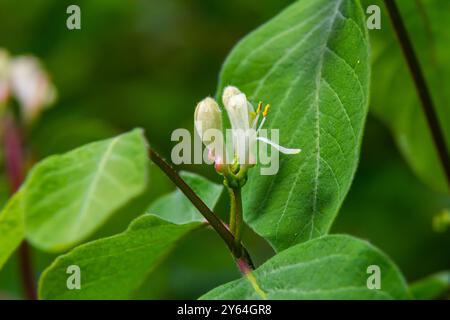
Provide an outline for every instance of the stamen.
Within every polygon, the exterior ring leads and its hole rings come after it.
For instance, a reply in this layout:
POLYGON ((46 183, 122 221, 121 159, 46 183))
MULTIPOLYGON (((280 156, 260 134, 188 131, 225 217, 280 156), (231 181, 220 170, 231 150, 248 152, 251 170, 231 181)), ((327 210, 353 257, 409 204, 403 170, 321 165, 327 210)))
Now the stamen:
POLYGON ((256 112, 256 114, 260 114, 259 113, 261 110, 262 106, 262 102, 260 101, 258 104, 256 112))
POLYGON ((263 117, 265 118, 267 116, 270 106, 268 103, 265 107, 265 108, 263 112, 263 117))
POLYGON ((263 117, 262 121, 260 123, 256 132, 256 133, 260 133, 259 132, 263 126, 266 120, 266 117, 263 117))

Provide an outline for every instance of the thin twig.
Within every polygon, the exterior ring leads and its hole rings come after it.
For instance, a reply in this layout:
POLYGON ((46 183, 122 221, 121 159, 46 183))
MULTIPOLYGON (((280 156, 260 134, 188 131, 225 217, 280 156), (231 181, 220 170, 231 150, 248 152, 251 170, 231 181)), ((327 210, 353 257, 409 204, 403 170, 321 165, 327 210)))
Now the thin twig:
POLYGON ((402 49, 421 101, 422 108, 432 135, 433 140, 438 153, 440 161, 445 173, 448 187, 450 187, 450 156, 447 149, 444 133, 439 123, 438 116, 428 87, 418 59, 402 19, 401 15, 397 6, 395 0, 384 0, 387 9, 402 49))
POLYGON ((184 194, 188 198, 225 242, 237 261, 241 261, 242 259, 247 263, 250 268, 254 269, 254 266, 247 251, 241 242, 235 242, 235 239, 226 226, 208 207, 170 165, 153 149, 149 148, 149 154, 150 158, 171 180, 184 194))
MULTIPOLYGON (((7 116, 4 120, 4 144, 6 160, 6 171, 8 176, 11 194, 14 194, 20 187, 24 179, 25 168, 24 164, 23 145, 21 132, 19 128, 16 124, 12 116, 7 116)), ((34 278, 29 246, 26 241, 23 241, 20 246, 19 251, 19 259, 21 276, 25 297, 30 300, 37 300, 36 291, 35 280, 34 278)))

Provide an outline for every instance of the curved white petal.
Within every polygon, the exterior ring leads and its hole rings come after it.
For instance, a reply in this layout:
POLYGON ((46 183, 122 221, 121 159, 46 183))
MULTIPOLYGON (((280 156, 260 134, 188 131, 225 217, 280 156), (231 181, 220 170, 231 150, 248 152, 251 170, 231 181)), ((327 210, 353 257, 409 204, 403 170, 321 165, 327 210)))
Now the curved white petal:
POLYGON ((301 152, 301 149, 292 149, 286 148, 275 143, 268 139, 264 137, 257 137, 257 140, 268 144, 272 146, 280 152, 284 154, 297 154, 301 152))
POLYGON ((224 106, 226 107, 229 103, 230 98, 236 95, 241 94, 241 92, 237 87, 231 86, 226 86, 223 92, 222 99, 224 106))
POLYGON ((249 116, 248 112, 247 99, 244 93, 240 93, 229 98, 228 104, 225 107, 228 113, 229 118, 233 129, 249 130, 249 116))

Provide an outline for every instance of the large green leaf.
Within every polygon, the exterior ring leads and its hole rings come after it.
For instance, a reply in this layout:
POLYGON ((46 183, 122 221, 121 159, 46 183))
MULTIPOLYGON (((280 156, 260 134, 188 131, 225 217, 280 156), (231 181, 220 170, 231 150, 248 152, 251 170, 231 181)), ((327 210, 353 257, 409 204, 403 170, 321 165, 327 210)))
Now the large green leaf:
MULTIPOLYGON (((260 289, 266 294, 268 299, 408 299, 410 295, 406 284, 401 274, 395 265, 380 251, 368 243, 349 236, 341 235, 331 235, 312 240, 292 247, 283 251, 265 263, 253 272, 260 289), (372 275, 367 272, 368 267, 375 265, 380 268, 381 289, 368 289, 367 280, 372 275)), ((214 289, 202 297, 202 299, 261 299, 261 295, 257 293, 247 278, 242 278, 214 289)))
POLYGON ((450 298, 450 271, 443 271, 432 275, 413 283, 410 287, 412 295, 415 299, 424 300, 434 299, 441 298, 450 298))
POLYGON ((41 249, 51 251, 64 250, 84 239, 93 232, 118 209, 143 192, 147 184, 148 161, 146 144, 142 131, 138 129, 114 138, 89 144, 62 155, 52 156, 39 163, 31 172, 22 191, 22 197, 26 226, 26 235, 28 240, 41 249))
MULTIPOLYGON (((204 221, 205 219, 179 189, 178 189, 154 201, 147 212, 152 213, 166 220, 177 224, 181 224, 194 221, 204 221)), ((200 176, 189 172, 181 171, 180 175, 183 179, 211 209, 213 209, 221 194, 223 189, 222 185, 215 184, 200 176)))
POLYGON ((1 269, 10 256, 16 249, 24 238, 24 225, 23 212, 21 206, 21 198, 20 193, 16 193, 10 200, 0 213, 0 269, 1 269))
POLYGON ((124 233, 114 236, 94 241, 80 246, 74 249, 69 253, 58 257, 55 261, 44 273, 41 278, 39 288, 39 298, 44 299, 122 299, 129 298, 131 294, 142 282, 153 268, 158 264, 183 236, 202 225, 201 221, 182 225, 172 224, 152 215, 146 214, 136 219, 124 233), (77 265, 81 272, 81 290, 69 290, 66 283, 69 276, 66 271, 70 265, 77 265))
MULTIPOLYGON (((169 253, 180 239, 193 230, 206 225, 197 213, 194 206, 180 197, 181 193, 178 190, 157 199, 151 207, 152 212, 159 215, 147 214, 136 219, 124 233, 95 241, 79 246, 67 254, 60 257, 46 270, 40 281, 40 297, 44 299, 112 299, 129 298, 137 287, 143 282, 148 275, 169 253), (82 276, 81 285, 81 290, 68 290, 66 284, 67 276, 67 267, 74 264, 80 267, 82 276), (174 222, 164 221, 161 216, 174 222)), ((222 186, 213 183, 193 173, 183 172, 180 174, 212 210, 215 206, 222 191, 222 186)))
MULTIPOLYGON (((383 25, 382 29, 374 31, 371 38, 374 51, 371 111, 389 127, 402 154, 416 174, 430 186, 439 191, 448 192, 443 169, 439 159, 409 71, 394 32, 389 22, 389 17, 385 13, 382 17, 383 25)), ((450 2, 434 0, 424 1, 399 1, 400 8, 426 77, 447 143, 450 150, 450 109, 447 104, 450 99, 450 92, 447 88, 450 80, 450 48, 448 44, 450 40, 450 30, 447 26, 450 7, 450 2)), ((372 5, 375 1, 366 1, 372 5)), ((381 1, 377 1, 378 4, 382 5, 381 1)))
POLYGON ((255 102, 261 100, 271 104, 273 112, 267 116, 268 128, 280 129, 280 144, 289 147, 301 148, 303 152, 298 155, 282 156, 277 176, 261 176, 258 167, 252 170, 248 184, 244 189, 245 209, 245 219, 255 231, 267 239, 278 250, 327 233, 348 191, 357 166, 362 134, 367 111, 369 74, 368 42, 364 15, 357 0, 300 0, 243 40, 233 51, 224 65, 220 81, 220 89, 227 85, 236 85, 255 102))

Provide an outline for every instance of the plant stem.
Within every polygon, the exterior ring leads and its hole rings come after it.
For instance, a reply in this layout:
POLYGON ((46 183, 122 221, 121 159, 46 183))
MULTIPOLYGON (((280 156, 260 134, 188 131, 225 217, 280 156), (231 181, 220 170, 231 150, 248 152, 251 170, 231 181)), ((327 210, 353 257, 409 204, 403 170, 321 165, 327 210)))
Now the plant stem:
POLYGON ((150 158, 171 180, 184 194, 200 212, 224 241, 237 261, 243 260, 252 270, 254 266, 247 251, 240 241, 236 243, 234 236, 228 229, 221 219, 218 218, 178 174, 156 151, 149 147, 149 154, 150 158))
POLYGON ((243 225, 243 208, 242 203, 241 188, 235 190, 236 210, 236 222, 235 239, 238 243, 239 242, 241 241, 241 237, 243 225))
POLYGON ((242 273, 247 279, 250 283, 255 291, 263 300, 268 300, 267 293, 263 291, 259 285, 257 280, 255 276, 253 274, 253 270, 249 269, 248 268, 245 264, 240 263, 238 259, 237 263, 242 273))
POLYGON ((230 205, 229 224, 229 229, 233 236, 235 235, 236 223, 236 214, 235 216, 236 207, 235 194, 233 189, 231 188, 227 188, 229 193, 230 201, 230 205))
POLYGON ((242 196, 241 198, 241 188, 229 188, 230 200, 230 230, 234 237, 236 242, 239 243, 241 242, 241 236, 243 221, 242 196))
POLYGON ((402 19, 401 15, 397 6, 395 0, 384 0, 387 9, 406 60, 414 81, 421 103, 424 114, 431 132, 432 137, 439 156, 440 161, 445 173, 448 187, 450 187, 450 156, 448 152, 443 131, 440 125, 434 104, 422 70, 418 59, 402 19))
POLYGON ((13 194, 19 189, 24 179, 24 157, 22 147, 22 137, 21 133, 12 116, 7 115, 4 120, 4 141, 5 157, 6 173, 9 181, 10 189, 10 193, 13 194))
MULTIPOLYGON (((23 149, 22 135, 18 125, 16 125, 13 116, 7 115, 4 120, 4 143, 6 163, 6 170, 9 181, 11 194, 14 194, 20 187, 24 179, 25 165, 23 149)), ((35 282, 30 254, 30 249, 26 241, 23 241, 20 246, 19 251, 19 259, 21 276, 25 297, 30 300, 37 300, 35 282)))
POLYGON ((30 251, 30 247, 26 241, 23 241, 20 246, 19 250, 20 272, 21 270, 22 283, 25 293, 25 297, 29 300, 37 300, 36 288, 31 257, 30 251))

